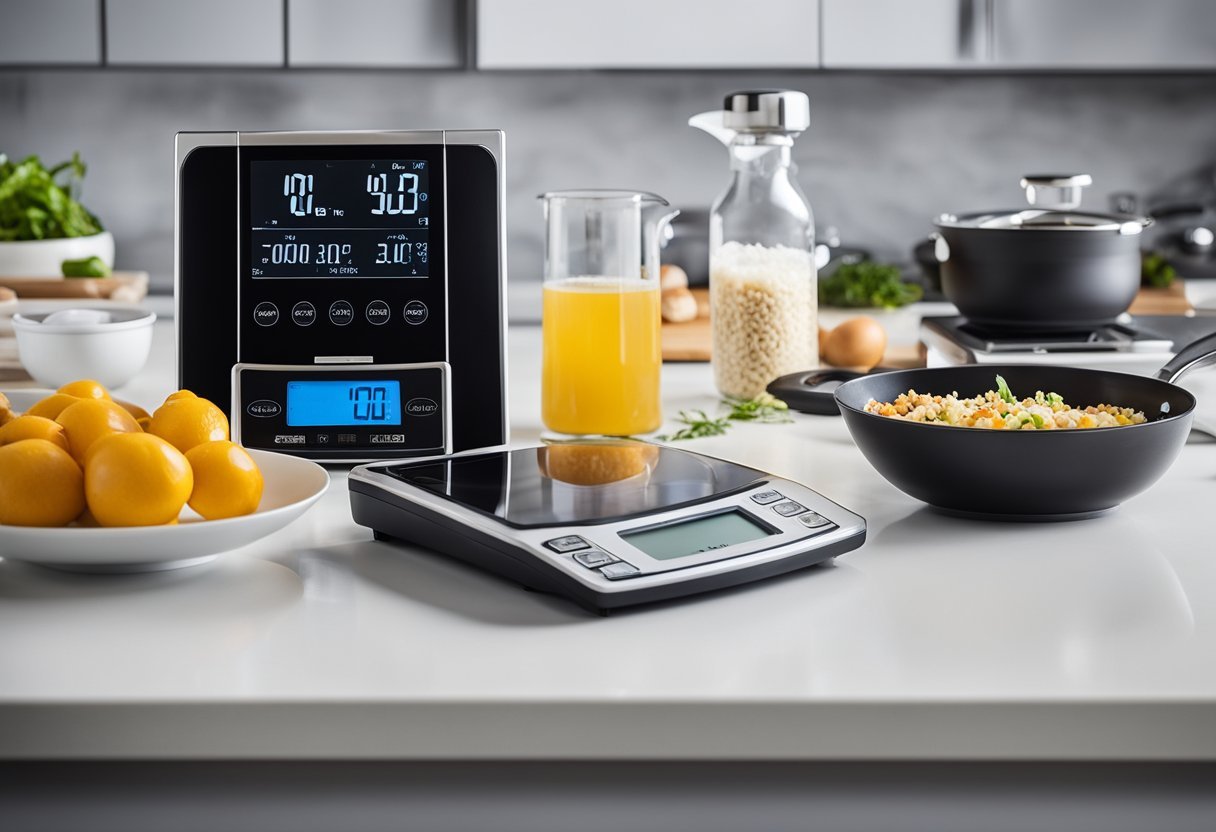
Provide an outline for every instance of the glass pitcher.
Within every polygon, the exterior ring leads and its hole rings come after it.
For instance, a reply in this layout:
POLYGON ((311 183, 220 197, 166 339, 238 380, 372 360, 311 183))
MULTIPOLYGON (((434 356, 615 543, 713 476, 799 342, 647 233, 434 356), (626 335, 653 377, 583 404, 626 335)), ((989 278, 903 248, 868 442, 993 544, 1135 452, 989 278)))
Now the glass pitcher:
POLYGON ((710 290, 713 363, 716 387, 727 397, 751 398, 763 393, 768 383, 781 376, 818 366, 817 282, 814 258, 814 224, 810 204, 799 186, 791 154, 794 139, 809 126, 809 100, 803 92, 783 90, 732 93, 725 98, 725 109, 694 115, 688 123, 718 138, 730 152, 731 181, 713 205, 710 222, 710 290))
POLYGON ((565 435, 626 436, 654 431, 661 426, 660 387, 661 352, 660 332, 659 234, 678 212, 669 210, 667 201, 651 193, 616 190, 553 191, 542 195, 546 232, 543 297, 542 419, 548 430, 565 435))

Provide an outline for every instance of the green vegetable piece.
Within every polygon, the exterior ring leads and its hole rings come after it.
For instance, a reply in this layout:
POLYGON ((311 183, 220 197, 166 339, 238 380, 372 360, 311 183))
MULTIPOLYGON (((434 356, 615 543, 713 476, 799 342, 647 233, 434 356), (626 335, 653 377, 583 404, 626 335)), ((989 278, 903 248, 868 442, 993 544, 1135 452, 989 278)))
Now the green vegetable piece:
POLYGON ((1012 404, 1017 402, 1006 381, 999 373, 995 378, 997 385, 997 393, 1000 398, 1007 403, 1012 404))
POLYGON ((1157 252, 1145 252, 1142 256, 1141 284, 1146 286, 1157 288, 1167 288, 1172 285, 1177 276, 1176 269, 1168 262, 1164 256, 1157 252))
POLYGON ((866 260, 855 263, 843 263, 830 274, 821 276, 818 283, 818 299, 824 306, 897 308, 919 300, 923 297, 923 290, 918 284, 902 282, 899 267, 866 260))
POLYGON ((96 256, 86 258, 62 261, 61 268, 63 275, 70 278, 90 278, 105 277, 111 275, 111 269, 102 259, 96 256))
POLYGON ((14 162, 5 155, 0 153, 0 241, 19 241, 89 236, 103 231, 100 221, 77 201, 75 192, 87 169, 77 153, 71 159, 47 169, 37 156, 30 156, 20 162, 14 162), (61 183, 55 180, 62 175, 67 179, 61 183))
POLYGON ((1031 419, 1035 425, 1036 429, 1040 429, 1044 427, 1044 420, 1042 416, 1038 414, 1031 414, 1031 419))
POLYGON ((1063 397, 1057 393, 1049 392, 1046 396, 1046 400, 1049 405, 1063 405, 1063 397))

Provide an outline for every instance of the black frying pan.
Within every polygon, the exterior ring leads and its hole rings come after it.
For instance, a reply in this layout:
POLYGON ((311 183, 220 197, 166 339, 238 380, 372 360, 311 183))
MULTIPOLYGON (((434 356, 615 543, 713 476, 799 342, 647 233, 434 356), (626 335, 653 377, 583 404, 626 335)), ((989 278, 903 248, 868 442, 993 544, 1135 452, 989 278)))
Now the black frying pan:
POLYGON ((1153 378, 1107 371, 1028 365, 983 365, 898 371, 859 376, 840 385, 833 395, 850 433, 867 460, 885 478, 907 494, 949 512, 1007 520, 1057 520, 1086 518, 1107 511, 1152 485, 1169 468, 1182 449, 1190 429, 1196 401, 1191 393, 1173 382, 1189 370, 1216 362, 1216 333, 1186 346, 1153 378), (935 394, 957 393, 969 397, 995 388, 995 374, 1001 374, 1019 399, 1040 390, 1059 393, 1073 406, 1107 403, 1142 410, 1150 421, 1140 425, 1069 431, 1003 431, 914 423, 864 412, 869 400, 890 401, 910 389, 935 394))

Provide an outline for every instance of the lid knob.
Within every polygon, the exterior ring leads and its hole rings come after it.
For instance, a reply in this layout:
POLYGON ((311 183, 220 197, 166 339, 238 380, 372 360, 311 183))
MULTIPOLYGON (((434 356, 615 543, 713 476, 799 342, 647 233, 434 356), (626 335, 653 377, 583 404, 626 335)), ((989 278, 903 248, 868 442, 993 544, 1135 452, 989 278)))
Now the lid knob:
POLYGON ((796 134, 806 130, 809 125, 809 98, 804 92, 791 90, 758 90, 731 93, 725 97, 723 111, 723 127, 742 132, 780 132, 796 134))
POLYGON ((1047 209, 1066 210, 1077 208, 1082 202, 1082 190, 1093 183, 1092 177, 1087 174, 1033 174, 1022 177, 1020 184, 1025 191, 1027 201, 1030 205, 1047 209))

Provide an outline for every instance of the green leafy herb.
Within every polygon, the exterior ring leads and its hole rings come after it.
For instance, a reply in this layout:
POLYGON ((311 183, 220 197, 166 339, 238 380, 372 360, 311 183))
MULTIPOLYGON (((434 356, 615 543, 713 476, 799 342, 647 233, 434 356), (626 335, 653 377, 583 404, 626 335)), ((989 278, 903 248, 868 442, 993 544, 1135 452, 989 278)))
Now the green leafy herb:
POLYGON ((734 421, 749 421, 763 423, 787 423, 793 421, 788 414, 788 404, 766 392, 752 399, 727 398, 721 404, 729 409, 725 416, 717 418, 711 417, 701 410, 689 411, 680 411, 676 421, 686 426, 672 434, 658 436, 659 441, 675 441, 723 435, 734 421))
POLYGON ((102 259, 96 256, 73 260, 64 260, 61 265, 61 271, 65 277, 83 277, 88 278, 105 277, 111 275, 111 269, 102 259))
POLYGON ((820 278, 818 285, 818 300, 824 306, 897 308, 919 300, 924 296, 920 285, 901 281, 899 267, 866 260, 842 264, 830 274, 820 278))
POLYGON ((71 159, 48 169, 37 156, 31 156, 16 164, 4 154, 0 154, 0 241, 35 240, 87 236, 99 233, 103 229, 98 219, 77 201, 73 192, 85 173, 85 166, 77 153, 71 159), (62 183, 56 181, 57 177, 64 179, 62 183))
POLYGON ((1176 269, 1158 252, 1143 252, 1142 257, 1141 284, 1147 286, 1157 288, 1167 288, 1172 285, 1177 276, 1176 269))
POLYGON ((725 417, 716 419, 709 417, 702 409, 694 411, 680 411, 676 421, 687 426, 669 435, 663 435, 656 437, 661 441, 674 441, 701 438, 725 434, 730 422, 725 417))
POLYGON ((1007 403, 1012 404, 1017 402, 1009 387, 1006 381, 1000 374, 995 376, 998 396, 1007 403))

